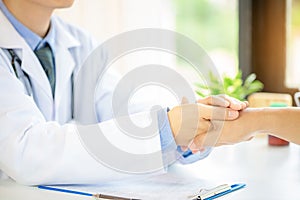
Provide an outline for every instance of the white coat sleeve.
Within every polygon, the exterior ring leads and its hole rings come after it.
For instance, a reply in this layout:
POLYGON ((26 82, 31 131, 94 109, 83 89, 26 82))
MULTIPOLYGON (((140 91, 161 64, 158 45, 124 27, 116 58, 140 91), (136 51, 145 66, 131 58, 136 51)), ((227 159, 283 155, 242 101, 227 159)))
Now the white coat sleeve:
MULTIPOLYGON (((21 82, 7 70, 0 68, 0 166, 1 170, 18 182, 27 185, 47 184, 88 183, 99 183, 124 178, 133 175, 117 171, 98 161, 95 158, 82 143, 75 124, 70 124, 60 125, 55 122, 46 122, 42 114, 37 107, 32 99, 24 93, 24 89, 21 82)), ((120 134, 111 119, 105 122, 93 126, 98 126, 103 130, 109 131, 112 136, 107 140, 112 140, 120 134)), ((149 151, 149 146, 154 146, 160 153, 160 141, 158 135, 146 145, 141 145, 131 148, 139 148, 145 152, 149 151)), ((145 118, 149 118, 149 113, 139 113, 137 117, 145 118)), ((134 164, 127 161, 127 165, 134 164)), ((163 167, 156 172, 164 169, 163 167)), ((88 127, 82 127, 82 130, 88 127)), ((101 146, 101 140, 98 145, 101 146)))

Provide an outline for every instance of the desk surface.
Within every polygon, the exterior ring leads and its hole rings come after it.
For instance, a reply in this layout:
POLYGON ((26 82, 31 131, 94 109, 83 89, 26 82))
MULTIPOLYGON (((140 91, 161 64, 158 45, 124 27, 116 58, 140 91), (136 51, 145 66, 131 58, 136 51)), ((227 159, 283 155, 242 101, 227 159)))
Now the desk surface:
POLYGON ((195 175, 200 178, 220 183, 246 183, 247 187, 244 189, 227 196, 223 199, 238 200, 261 200, 300 199, 300 146, 293 144, 282 147, 272 147, 267 144, 267 137, 257 138, 249 142, 233 146, 229 146, 217 148, 204 160, 186 167, 195 175))
MULTIPOLYGON (((264 200, 268 199, 272 200, 291 199, 300 199, 300 146, 292 144, 284 147, 271 147, 267 145, 267 138, 257 138, 250 142, 240 144, 232 146, 227 146, 215 148, 208 158, 191 165, 178 166, 170 172, 183 169, 187 176, 197 177, 201 180, 219 184, 228 183, 246 183, 247 187, 244 189, 225 196, 220 199, 227 200, 264 200)), ((36 188, 28 187, 19 185, 10 180, 0 181, 0 199, 10 200, 11 199, 29 199, 33 200, 38 199, 48 200, 52 199, 77 200, 90 199, 85 197, 48 191, 43 191, 36 188)))

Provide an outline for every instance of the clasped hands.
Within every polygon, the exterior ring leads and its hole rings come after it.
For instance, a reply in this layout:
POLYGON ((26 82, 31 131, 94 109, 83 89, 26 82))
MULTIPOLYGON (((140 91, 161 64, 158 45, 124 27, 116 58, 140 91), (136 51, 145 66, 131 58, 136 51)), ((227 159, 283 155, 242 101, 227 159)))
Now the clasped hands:
POLYGON ((180 146, 184 150, 188 148, 195 152, 207 147, 217 146, 225 144, 231 144, 251 139, 240 135, 232 135, 235 133, 228 131, 224 132, 223 127, 226 121, 231 121, 237 119, 239 116, 241 111, 248 107, 248 102, 243 102, 226 95, 218 95, 214 96, 211 96, 198 100, 197 103, 191 104, 184 102, 180 105, 175 107, 168 112, 168 116, 170 124, 176 144, 180 146))

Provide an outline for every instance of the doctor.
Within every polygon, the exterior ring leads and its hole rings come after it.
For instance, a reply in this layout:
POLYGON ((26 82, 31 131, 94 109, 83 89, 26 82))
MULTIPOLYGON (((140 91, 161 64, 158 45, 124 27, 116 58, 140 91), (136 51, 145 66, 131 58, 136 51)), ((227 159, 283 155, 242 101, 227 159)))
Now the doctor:
MULTIPOLYGON (((72 77, 75 76, 83 62, 97 45, 88 34, 64 22, 60 19, 52 15, 54 9, 72 6, 73 0, 0 0, 0 117, 0 176, 8 176, 21 183, 26 185, 65 183, 97 183, 117 179, 127 175, 114 170, 96 161, 81 144, 75 125, 70 122, 73 116, 72 101, 72 77)), ((246 108, 247 104, 225 96, 216 96, 199 100, 198 104, 187 104, 175 107, 169 112, 162 110, 157 112, 159 124, 157 128, 159 136, 144 147, 140 146, 140 151, 147 151, 142 148, 159 148, 162 162, 162 172, 168 168, 163 165, 166 154, 166 148, 170 154, 177 153, 177 145, 188 146, 191 138, 193 140, 194 154, 181 159, 191 159, 187 162, 198 160, 208 154, 196 150, 204 146, 202 141, 207 134, 210 124, 212 109, 226 113, 225 119, 230 120, 238 118, 239 110, 246 108), (199 121, 199 126, 196 127, 187 120, 181 120, 181 113, 184 109, 188 112, 196 106, 199 111, 199 116, 190 116, 199 121), (184 130, 184 136, 178 137, 180 130, 184 130), (165 118, 169 120, 161 120, 165 118)), ((97 122, 99 126, 104 126, 112 132, 119 132, 113 122, 111 109, 106 106, 110 103, 114 82, 113 77, 105 89, 98 94, 96 105, 97 113, 97 122)), ((147 119, 149 114, 142 113, 138 116, 140 120, 147 119)), ((223 116, 216 116, 216 118, 223 118, 223 116)), ((75 113, 78 115, 87 113, 75 113)))

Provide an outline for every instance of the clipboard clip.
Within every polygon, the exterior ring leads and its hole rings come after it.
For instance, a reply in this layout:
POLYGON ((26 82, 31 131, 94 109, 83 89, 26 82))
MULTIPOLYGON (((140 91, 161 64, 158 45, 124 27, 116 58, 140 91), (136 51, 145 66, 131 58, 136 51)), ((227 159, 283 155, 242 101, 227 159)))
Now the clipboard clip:
POLYGON ((214 188, 208 189, 201 189, 197 194, 189 196, 188 198, 192 200, 211 200, 219 197, 237 190, 242 188, 246 186, 245 184, 236 184, 232 185, 226 184, 222 184, 224 185, 220 185, 214 188))

